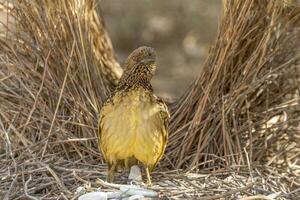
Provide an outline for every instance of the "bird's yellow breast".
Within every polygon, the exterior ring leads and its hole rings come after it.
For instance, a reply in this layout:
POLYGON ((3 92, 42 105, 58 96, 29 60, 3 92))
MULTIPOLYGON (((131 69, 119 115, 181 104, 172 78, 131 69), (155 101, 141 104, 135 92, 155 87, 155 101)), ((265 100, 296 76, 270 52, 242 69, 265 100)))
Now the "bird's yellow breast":
POLYGON ((128 158, 133 157, 145 164, 153 167, 160 158, 164 151, 166 144, 167 131, 161 113, 166 111, 164 107, 156 101, 156 98, 148 91, 141 88, 137 88, 124 93, 116 93, 111 101, 103 106, 99 123, 100 135, 100 147, 104 155, 108 162, 112 162, 128 158))

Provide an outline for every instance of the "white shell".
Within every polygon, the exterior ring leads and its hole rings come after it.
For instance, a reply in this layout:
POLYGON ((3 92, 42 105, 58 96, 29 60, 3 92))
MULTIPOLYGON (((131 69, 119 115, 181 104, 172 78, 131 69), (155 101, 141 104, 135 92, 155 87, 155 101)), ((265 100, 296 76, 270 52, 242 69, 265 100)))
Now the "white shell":
POLYGON ((107 193, 103 192, 90 192, 92 193, 88 193, 83 195, 78 198, 78 200, 105 200, 109 199, 107 197, 107 193))
POLYGON ((130 173, 128 179, 131 180, 139 182, 142 182, 142 177, 140 168, 136 165, 133 165, 131 168, 130 173))

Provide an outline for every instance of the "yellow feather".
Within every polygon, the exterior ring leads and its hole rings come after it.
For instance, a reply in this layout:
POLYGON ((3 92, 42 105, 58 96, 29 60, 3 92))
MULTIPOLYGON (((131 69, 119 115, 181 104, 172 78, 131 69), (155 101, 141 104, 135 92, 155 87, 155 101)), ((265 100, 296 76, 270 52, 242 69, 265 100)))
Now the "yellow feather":
POLYGON ((163 154, 165 149, 168 135, 166 124, 167 119, 163 116, 169 116, 165 106, 158 102, 156 97, 151 93, 141 87, 131 89, 127 92, 117 92, 114 96, 111 101, 104 105, 102 109, 99 124, 99 139, 100 147, 108 163, 112 163, 132 157, 134 157, 152 170, 155 166, 163 154), (165 112, 167 114, 161 115, 165 112))

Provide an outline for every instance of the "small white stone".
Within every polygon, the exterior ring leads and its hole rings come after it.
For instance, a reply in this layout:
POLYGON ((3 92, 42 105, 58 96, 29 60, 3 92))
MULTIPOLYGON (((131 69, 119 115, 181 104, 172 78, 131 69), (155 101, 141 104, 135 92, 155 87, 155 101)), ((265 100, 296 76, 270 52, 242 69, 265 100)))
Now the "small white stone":
POLYGON ((140 168, 136 165, 133 165, 131 168, 130 173, 128 179, 131 180, 135 181, 140 182, 142 181, 142 177, 140 168))
POLYGON ((80 186, 79 188, 78 186, 75 193, 78 194, 84 194, 86 191, 84 187, 80 186))
POLYGON ((158 193, 152 190, 150 190, 142 188, 134 188, 130 187, 132 188, 126 186, 122 186, 121 188, 120 186, 120 191, 124 193, 122 194, 126 194, 131 196, 136 195, 140 195, 146 197, 157 197, 158 195, 158 193))
POLYGON ((145 199, 143 195, 134 195, 130 197, 129 196, 128 200, 138 200, 145 199))
POLYGON ((92 193, 87 193, 79 197, 78 200, 105 200, 109 199, 107 197, 107 193, 103 192, 90 192, 92 193))

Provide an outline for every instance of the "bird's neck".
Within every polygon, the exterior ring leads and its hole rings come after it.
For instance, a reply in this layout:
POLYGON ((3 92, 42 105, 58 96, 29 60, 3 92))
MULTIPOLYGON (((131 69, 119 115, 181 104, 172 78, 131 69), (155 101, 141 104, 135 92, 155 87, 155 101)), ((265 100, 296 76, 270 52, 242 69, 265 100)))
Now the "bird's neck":
POLYGON ((117 90, 128 90, 132 88, 139 87, 143 87, 143 88, 152 92, 153 90, 152 86, 150 82, 150 78, 145 76, 129 76, 127 77, 122 77, 117 88, 117 90))

